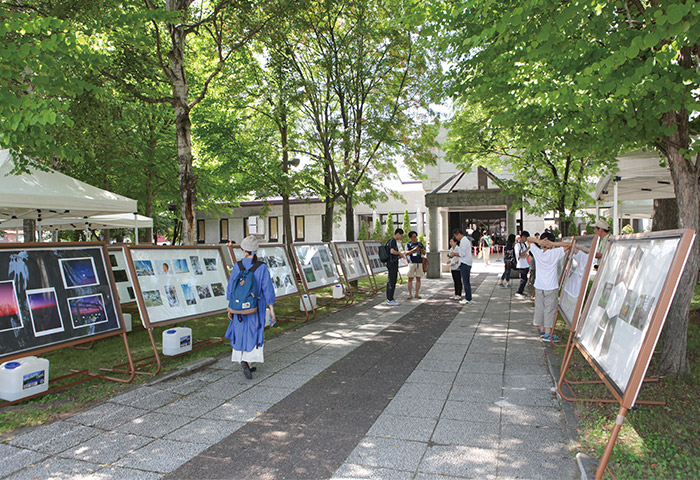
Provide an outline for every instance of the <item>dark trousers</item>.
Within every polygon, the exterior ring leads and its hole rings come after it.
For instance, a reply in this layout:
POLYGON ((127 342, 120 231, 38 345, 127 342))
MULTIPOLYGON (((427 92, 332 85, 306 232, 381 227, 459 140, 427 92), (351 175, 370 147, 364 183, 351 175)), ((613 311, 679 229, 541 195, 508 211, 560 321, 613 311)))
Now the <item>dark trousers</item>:
POLYGON ((395 264, 389 263, 387 264, 388 272, 388 278, 386 292, 386 296, 387 300, 394 300, 394 294, 398 277, 398 268, 399 270, 398 262, 394 263, 395 264))
POLYGON ((462 286, 461 271, 458 269, 454 270, 451 270, 454 286, 455 296, 457 297, 461 297, 462 290, 462 286))
POLYGON ((465 293, 465 298, 468 302, 472 300, 472 293, 470 281, 470 277, 471 265, 463 264, 465 263, 460 263, 459 270, 461 274, 461 278, 465 293))
POLYGON ((518 269, 520 273, 520 282, 519 287, 517 293, 522 294, 524 293, 524 290, 528 280, 528 276, 529 268, 520 268, 522 269, 518 269))
POLYGON ((503 281, 510 282, 511 276, 511 271, 510 267, 507 267, 506 265, 505 270, 501 277, 501 281, 503 281))

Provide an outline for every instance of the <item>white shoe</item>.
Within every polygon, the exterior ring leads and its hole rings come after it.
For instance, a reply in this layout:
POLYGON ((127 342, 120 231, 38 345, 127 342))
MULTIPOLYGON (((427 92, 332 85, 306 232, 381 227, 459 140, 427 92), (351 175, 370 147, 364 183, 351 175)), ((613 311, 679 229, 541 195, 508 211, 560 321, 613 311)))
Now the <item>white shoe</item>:
POLYGON ((387 300, 387 305, 392 306, 397 306, 401 303, 395 300, 387 300))
POLYGON ((472 302, 465 299, 461 299, 459 303, 463 305, 469 304, 473 303, 472 302))

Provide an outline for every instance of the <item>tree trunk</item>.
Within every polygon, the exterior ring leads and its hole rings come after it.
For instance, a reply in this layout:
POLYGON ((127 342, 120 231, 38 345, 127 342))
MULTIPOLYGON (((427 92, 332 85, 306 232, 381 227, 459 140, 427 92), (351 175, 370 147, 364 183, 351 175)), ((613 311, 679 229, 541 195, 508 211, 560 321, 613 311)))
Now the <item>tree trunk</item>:
POLYGON ((334 206, 334 202, 332 198, 326 198, 325 203, 325 215, 323 227, 322 238, 322 242, 331 242, 333 239, 333 224, 334 206))
POLYGON ((346 227, 346 241, 354 241, 355 239, 354 208, 352 198, 353 198, 351 193, 346 194, 345 205, 346 227))
MULTIPOLYGON (((700 188, 698 170, 700 159, 696 159, 695 164, 681 155, 679 150, 689 148, 689 128, 687 112, 670 112, 664 116, 663 124, 668 127, 676 127, 675 134, 663 138, 663 149, 669 164, 678 206, 680 227, 692 229, 697 233, 700 225, 700 188)), ((688 319, 690 303, 694 295, 694 289, 697 281, 700 255, 700 243, 696 237, 694 244, 691 248, 688 260, 669 311, 661 340, 662 349, 659 370, 661 374, 677 375, 688 371, 687 344, 688 319)))
POLYGON ((282 196, 283 236, 282 241, 286 246, 289 258, 293 258, 292 245, 294 238, 292 234, 291 214, 289 200, 290 187, 289 182, 289 171, 290 167, 289 163, 288 140, 288 129, 286 111, 280 99, 280 122, 279 127, 282 151, 282 171, 283 175, 282 196))
MULTIPOLYGON (((189 93, 188 85, 185 73, 185 47, 186 29, 184 25, 168 24, 172 47, 168 54, 173 95, 173 106, 175 110, 175 117, 180 183, 180 189, 183 245, 196 245, 196 218, 195 214, 196 200, 196 176, 192 171, 191 119, 190 118, 189 93)), ((169 0, 166 4, 167 10, 174 11, 187 12, 191 0, 169 0)))
POLYGON ((561 207, 558 211, 559 229, 563 238, 569 235, 569 220, 566 214, 565 207, 561 207))
POLYGON ((36 220, 30 219, 23 219, 23 243, 32 243, 36 242, 36 220))
POLYGON ((669 199, 655 199, 654 202, 652 221, 652 231, 658 231, 678 229, 679 227, 679 214, 677 201, 674 197, 669 199))

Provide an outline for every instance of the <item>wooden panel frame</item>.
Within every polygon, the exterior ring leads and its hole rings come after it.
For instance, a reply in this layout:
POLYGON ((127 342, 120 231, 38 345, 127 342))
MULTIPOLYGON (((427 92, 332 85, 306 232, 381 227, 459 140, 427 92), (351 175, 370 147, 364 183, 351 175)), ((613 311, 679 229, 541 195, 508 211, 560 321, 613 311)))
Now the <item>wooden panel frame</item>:
POLYGON ((590 279, 597 246, 598 237, 595 235, 573 237, 572 245, 562 277, 560 288, 558 303, 558 310, 572 332, 575 331, 576 325, 582 309, 586 294, 588 283, 590 279), (576 250, 580 242, 586 241, 590 238, 591 240, 590 250, 586 260, 578 294, 574 309, 573 315, 569 319, 566 311, 562 307, 562 297, 565 292, 566 283, 572 271, 574 261, 576 258, 576 250))
MULTIPOLYGON (((226 287, 228 283, 229 273, 226 267, 224 257, 224 252, 221 246, 204 245, 178 246, 138 245, 126 244, 125 252, 131 273, 131 279, 138 279, 134 266, 134 260, 132 256, 132 250, 157 250, 161 251, 170 250, 207 250, 218 251, 220 258, 222 267, 226 281, 226 287)), ((197 314, 180 317, 158 322, 151 322, 143 297, 143 293, 140 284, 138 280, 133 284, 137 298, 137 303, 144 327, 148 329, 159 326, 165 326, 213 315, 221 314, 226 312, 226 307, 197 314)))
MULTIPOLYGON (((368 247, 378 246, 373 244, 377 244, 380 249, 383 245, 381 241, 373 240, 362 240, 360 242, 363 248, 363 253, 365 253, 367 262, 370 268, 371 273, 375 276, 379 274, 388 272, 388 269, 385 264, 381 264, 381 261, 379 261, 379 267, 375 269, 372 260, 374 259, 375 255, 370 256, 367 250, 368 247)), ((377 256, 376 260, 379 260, 378 255, 377 256)))
MULTIPOLYGON (((123 302, 119 294, 120 305, 131 305, 137 303, 136 294, 133 284, 133 281, 131 275, 131 271, 128 266, 128 262, 126 258, 124 244, 111 244, 106 247, 110 256, 115 252, 120 252, 124 259, 125 267, 124 265, 124 270, 126 273, 128 281, 128 288, 130 288, 134 294, 134 298, 123 302)), ((117 282, 115 277, 115 286, 117 289, 118 294, 119 292, 119 284, 124 282, 117 282)), ((112 272, 114 277, 115 267, 112 265, 112 272)))
POLYGON ((602 261, 581 317, 582 321, 578 322, 574 340, 577 347, 618 400, 628 408, 632 407, 636 400, 662 329, 672 300, 678 285, 682 271, 685 266, 695 234, 691 229, 686 229, 622 236, 617 236, 609 240, 603 257, 604 261, 609 261, 609 257, 614 246, 624 242, 660 240, 674 238, 678 238, 678 244, 670 264, 668 272, 659 292, 659 297, 650 318, 647 330, 643 335, 639 351, 635 360, 625 388, 621 389, 591 352, 587 351, 579 338, 580 333, 584 326, 600 283, 605 280, 601 274, 604 265, 602 261))
MULTIPOLYGON (((294 269, 296 264, 289 257, 286 246, 281 243, 266 243, 264 244, 259 244, 259 251, 264 249, 273 248, 280 248, 284 255, 284 260, 289 267, 292 278, 296 287, 296 291, 291 293, 280 295, 279 296, 275 290, 276 299, 284 298, 301 294, 301 289, 295 277, 296 273, 294 269)), ((234 259, 234 264, 241 260, 235 255, 234 248, 240 249, 240 246, 228 245, 231 257, 234 259)), ((260 256, 257 258, 267 264, 263 259, 266 257, 260 256)), ((269 265, 268 268, 274 268, 269 265)))
POLYGON ((292 249, 297 266, 306 294, 308 294, 313 291, 334 286, 338 284, 342 286, 342 280, 341 276, 337 270, 336 263, 337 265, 333 250, 329 244, 321 242, 306 242, 302 243, 292 243, 292 249), (296 247, 301 247, 303 246, 314 247, 323 246, 327 248, 331 256, 331 260, 337 277, 337 281, 324 285, 310 289, 307 283, 301 262, 298 255, 296 247))
POLYGON ((370 276, 365 259, 362 252, 363 248, 358 241, 341 241, 339 242, 330 242, 335 250, 336 256, 336 260, 339 261, 344 277, 347 282, 353 281, 368 277, 370 276), (351 279, 348 275, 348 270, 347 266, 343 260, 339 250, 339 246, 343 246, 345 245, 352 245, 357 247, 359 258, 360 258, 365 271, 363 275, 356 276, 351 279))
POLYGON ((115 282, 109 262, 107 247, 104 242, 61 242, 59 243, 14 243, 0 244, 0 251, 15 250, 30 250, 91 249, 96 248, 101 251, 102 261, 102 267, 105 273, 108 287, 114 301, 112 303, 116 317, 118 328, 108 331, 92 335, 87 335, 83 337, 58 341, 49 345, 42 345, 17 352, 0 355, 0 361, 4 362, 32 355, 37 355, 62 348, 75 346, 122 334, 126 344, 126 330, 123 319, 123 315, 115 286, 115 282))

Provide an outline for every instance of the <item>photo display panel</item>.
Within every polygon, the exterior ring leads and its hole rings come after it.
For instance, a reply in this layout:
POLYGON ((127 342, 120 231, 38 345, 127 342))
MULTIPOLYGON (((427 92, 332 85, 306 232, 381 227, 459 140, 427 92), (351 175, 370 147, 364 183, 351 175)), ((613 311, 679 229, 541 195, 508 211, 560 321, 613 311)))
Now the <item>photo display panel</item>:
POLYGON ((382 263, 379 257, 379 248, 383 247, 382 243, 378 241, 362 241, 363 248, 367 259, 367 263, 369 266, 373 274, 377 274, 382 273, 388 271, 386 264, 382 263))
POLYGON ((334 242, 333 244, 338 255, 338 258, 344 268, 344 271, 347 277, 346 280, 351 281, 368 276, 367 269, 361 251, 360 245, 356 242, 334 242))
POLYGON ((116 287, 119 298, 120 304, 128 304, 136 301, 136 297, 131 280, 130 272, 124 252, 123 247, 108 247, 109 258, 116 287))
POLYGON ((319 243, 320 244, 294 244, 293 247, 299 263, 300 271, 300 275, 303 277, 308 290, 311 290, 335 284, 340 283, 340 279, 331 250, 328 245, 319 243))
POLYGON ((679 234, 671 237, 654 236, 649 238, 634 236, 611 239, 598 270, 595 285, 590 293, 582 319, 577 326, 576 341, 605 373, 621 394, 626 391, 631 375, 669 273, 681 240, 679 234))
POLYGON ((559 297, 559 308, 562 315, 570 327, 573 319, 577 317, 583 304, 578 302, 581 289, 586 288, 594 262, 589 261, 590 254, 593 247, 596 243, 597 237, 594 235, 588 235, 575 237, 572 248, 568 258, 565 270, 563 282, 559 297))
POLYGON ((0 247, 0 358, 10 355, 57 346, 63 343, 89 341, 91 337, 121 333, 123 329, 114 286, 111 281, 107 264, 109 260, 104 244, 93 243, 75 244, 57 244, 28 245, 8 244, 0 247))
POLYGON ((276 297, 279 298, 291 295, 298 294, 298 286, 295 277, 292 265, 288 257, 285 247, 281 244, 276 244, 272 245, 260 245, 257 253, 258 259, 267 265, 272 279, 276 297))
POLYGON ((197 317, 225 311, 227 307, 226 292, 228 277, 220 247, 142 247, 129 245, 127 249, 127 256, 138 285, 137 292, 140 296, 139 309, 144 327, 162 323, 173 323, 182 319, 197 317))

